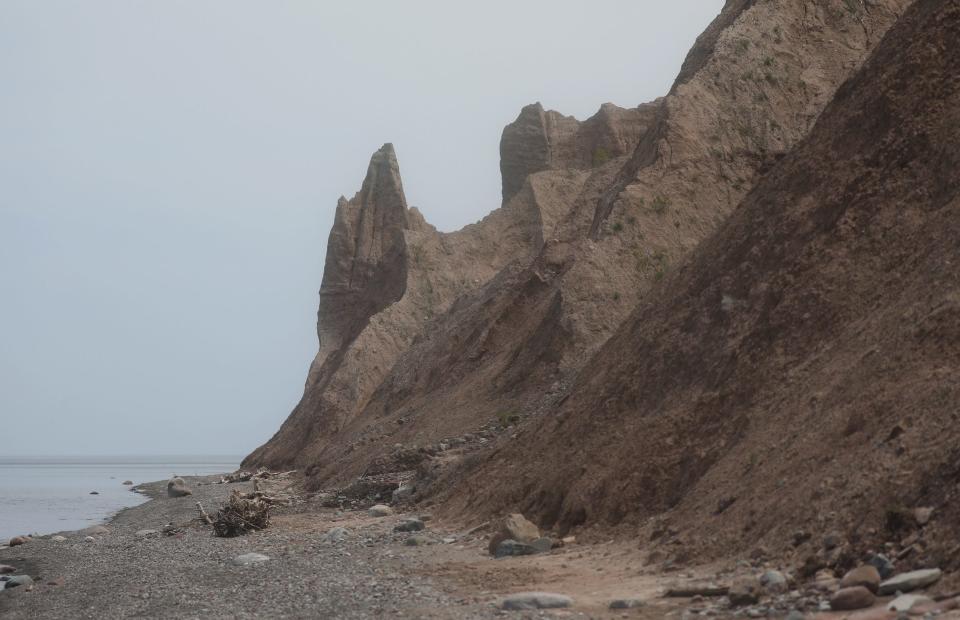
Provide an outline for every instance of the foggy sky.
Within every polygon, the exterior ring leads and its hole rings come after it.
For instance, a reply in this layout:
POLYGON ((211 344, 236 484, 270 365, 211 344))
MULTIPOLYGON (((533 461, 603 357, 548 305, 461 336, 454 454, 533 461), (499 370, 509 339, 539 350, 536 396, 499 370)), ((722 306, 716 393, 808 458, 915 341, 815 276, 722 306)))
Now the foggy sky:
POLYGON ((500 205, 498 140, 503 126, 534 100, 583 120, 607 101, 630 107, 666 93, 690 45, 723 5, 723 0, 486 1, 320 2, 269 0, 0 0, 0 454, 245 454, 270 437, 298 401, 317 343, 315 323, 325 244, 338 196, 357 192, 370 156, 385 141, 396 146, 408 202, 442 231, 460 228, 500 205))

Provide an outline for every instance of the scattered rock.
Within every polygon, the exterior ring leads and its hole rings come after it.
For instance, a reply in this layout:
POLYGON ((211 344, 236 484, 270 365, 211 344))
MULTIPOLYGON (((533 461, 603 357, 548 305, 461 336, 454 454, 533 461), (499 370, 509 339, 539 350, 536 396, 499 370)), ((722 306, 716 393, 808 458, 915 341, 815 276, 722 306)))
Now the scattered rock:
POLYGON ((139 538, 144 538, 158 536, 159 532, 153 529, 142 529, 135 532, 135 536, 139 538))
POLYGON ((410 500, 412 498, 414 490, 412 486, 402 485, 392 492, 392 502, 395 504, 403 503, 410 500))
POLYGON ((929 507, 919 507, 914 510, 914 518, 917 524, 922 527, 926 525, 930 520, 932 516, 934 509, 929 507))
POLYGON ((407 546, 423 546, 433 544, 433 540, 427 536, 418 534, 411 536, 406 539, 404 544, 407 546))
POLYGON ((454 537, 446 537, 441 540, 445 544, 452 544, 458 541, 458 540, 454 537))
POLYGON ((107 527, 100 525, 94 525, 96 526, 91 526, 80 531, 81 534, 90 535, 102 535, 107 534, 111 531, 107 527))
POLYGON ((351 531, 344 527, 334 527, 327 532, 324 537, 327 541, 334 542, 341 542, 350 537, 351 531))
POLYGON ((0 565, 0 575, 5 574, 9 574, 15 572, 15 567, 9 565, 1 564, 0 565))
POLYGON ((497 558, 516 556, 532 555, 538 553, 538 550, 530 544, 517 541, 511 539, 507 539, 500 542, 493 555, 497 558))
POLYGON ((767 570, 760 576, 760 583, 767 592, 778 594, 787 592, 789 588, 787 578, 782 572, 775 570, 767 570))
POLYGON ((577 537, 573 536, 562 537, 561 541, 564 545, 568 545, 576 543, 576 538, 577 537))
POLYGON ((92 536, 86 536, 84 539, 85 542, 90 543, 91 543, 95 542, 95 538, 92 536))
POLYGON ((756 604, 759 599, 759 590, 758 583, 752 579, 740 579, 733 584, 729 589, 727 595, 732 606, 743 606, 756 604))
POLYGON ((552 609, 569 607, 573 604, 573 599, 565 595, 542 592, 524 592, 507 596, 502 601, 501 605, 502 609, 509 610, 552 609))
POLYGON ((934 603, 934 600, 926 596, 913 594, 905 594, 896 598, 888 604, 887 609, 894 611, 908 611, 915 605, 924 605, 934 603))
POLYGON ((531 522, 525 518, 522 514, 515 513, 504 518, 495 532, 489 541, 488 550, 491 555, 496 555, 496 551, 501 542, 508 539, 529 544, 540 537, 540 533, 537 527, 531 522))
POLYGON ((533 541, 530 545, 535 549, 537 553, 545 553, 550 551, 554 546, 554 541, 548 537, 542 537, 533 541))
POLYGON ((127 486, 135 484, 130 480, 124 480, 122 484, 127 486))
POLYGON ((876 567, 867 563, 858 567, 846 573, 840 582, 840 587, 845 588, 859 586, 865 587, 875 594, 877 593, 881 580, 880 574, 876 567))
POLYGON ((97 491, 92 491, 88 494, 93 495, 99 495, 99 492, 97 491))
POLYGON ((823 543, 823 548, 826 550, 832 550, 840 546, 843 542, 843 536, 838 532, 831 532, 824 536, 823 543))
POLYGON ((167 493, 169 497, 182 497, 192 495, 192 490, 188 488, 185 482, 182 478, 174 476, 167 484, 167 493))
POLYGON ((410 532, 421 531, 425 529, 425 524, 420 519, 406 519, 395 525, 394 531, 399 532, 410 532))
POLYGON ((875 595, 868 589, 863 586, 855 586, 838 590, 830 599, 830 608, 833 610, 853 610, 860 609, 872 606, 876 599, 875 595))
POLYGON ((25 536, 15 536, 9 540, 9 546, 12 547, 21 545, 25 544, 29 542, 30 538, 25 536))
POLYGON ((895 567, 892 561, 883 554, 875 554, 868 560, 868 564, 874 566, 878 571, 881 579, 886 579, 893 575, 895 567))
POLYGON ((374 517, 384 517, 389 516, 393 514, 393 510, 388 506, 382 504, 378 504, 373 506, 369 508, 367 512, 369 516, 374 517))
POLYGON ((232 559, 232 563, 239 566, 245 566, 265 562, 270 560, 270 557, 259 553, 252 552, 236 556, 232 559))
POLYGON ((5 584, 5 588, 12 588, 22 586, 28 586, 32 584, 33 580, 30 576, 26 575, 16 575, 7 580, 5 584))
POLYGON ((52 536, 50 540, 56 542, 63 542, 67 540, 67 538, 61 535, 54 535, 56 536, 52 536))
POLYGON ((898 592, 907 592, 928 586, 936 582, 941 578, 942 574, 941 569, 923 569, 900 574, 880 583, 878 591, 880 595, 889 595, 898 592))
POLYGON ((641 607, 645 605, 644 601, 640 599, 631 598, 629 599, 617 599, 612 601, 609 605, 609 609, 631 609, 641 607))

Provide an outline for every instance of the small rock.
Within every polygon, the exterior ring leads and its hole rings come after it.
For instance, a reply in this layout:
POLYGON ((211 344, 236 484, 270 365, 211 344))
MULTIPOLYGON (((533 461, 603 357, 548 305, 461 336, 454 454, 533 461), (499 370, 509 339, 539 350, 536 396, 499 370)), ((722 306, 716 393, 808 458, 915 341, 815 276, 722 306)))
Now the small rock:
POLYGON ((446 537, 441 540, 445 544, 452 544, 458 541, 457 540, 457 539, 453 537, 446 537))
POLYGON ((245 566, 269 561, 271 557, 258 553, 251 552, 237 556, 232 559, 232 563, 239 566, 245 566))
POLYGON ((347 528, 341 527, 334 527, 327 532, 324 537, 327 541, 336 542, 341 542, 349 538, 351 532, 347 528))
POLYGON ((30 576, 26 575, 16 575, 7 580, 5 584, 5 588, 12 588, 22 586, 28 586, 32 584, 33 580, 30 576))
POLYGON ((881 580, 880 574, 876 567, 870 564, 866 564, 858 567, 846 573, 840 582, 840 587, 845 588, 857 586, 862 586, 868 589, 873 593, 877 593, 881 580))
POLYGON ((729 587, 728 598, 732 606, 744 606, 756 604, 759 599, 759 590, 758 585, 753 579, 740 579, 729 587))
POLYGON ((107 534, 111 531, 107 527, 100 525, 91 526, 80 531, 81 534, 90 535, 100 535, 107 534))
POLYGON ((86 536, 84 539, 85 542, 90 543, 91 543, 95 542, 95 538, 92 536, 86 536))
POLYGON ((134 483, 130 480, 126 480, 121 484, 126 485, 133 485, 134 483))
POLYGON ((794 609, 789 612, 785 618, 785 620, 805 620, 805 615, 801 611, 794 609))
POLYGON ((576 543, 576 536, 566 536, 561 539, 561 541, 564 545, 568 545, 576 543))
POLYGON ((521 514, 515 513, 504 518, 490 540, 488 546, 488 550, 491 555, 496 555, 496 551, 501 542, 508 539, 520 542, 531 543, 540 537, 540 533, 537 527, 521 514))
POLYGON ((12 547, 21 545, 25 544, 29 542, 30 538, 25 536, 15 536, 9 540, 9 546, 12 547))
POLYGON ((135 532, 135 536, 139 538, 145 538, 149 537, 158 536, 159 532, 153 529, 142 529, 135 532))
POLYGON ((530 544, 529 544, 510 539, 501 541, 493 555, 497 558, 516 556, 532 555, 538 553, 537 549, 530 544))
POLYGON ((775 570, 767 570, 761 575, 760 580, 761 584, 767 592, 779 594, 784 593, 789 589, 787 579, 782 572, 775 570))
POLYGON ((876 599, 874 594, 868 589, 862 586, 855 586, 838 590, 830 599, 830 608, 833 610, 853 610, 860 609, 872 606, 876 599))
POLYGON ((192 495, 192 490, 188 488, 185 482, 182 478, 175 476, 167 483, 167 492, 168 496, 173 498, 178 497, 182 497, 192 495))
POLYGON ((394 531, 399 532, 410 532, 421 531, 425 529, 425 525, 420 519, 406 519, 395 525, 394 531))
POLYGON ((417 518, 422 521, 424 522, 428 522, 432 520, 432 514, 428 513, 421 513, 417 518))
POLYGON ((15 567, 9 565, 1 564, 0 565, 0 575, 5 574, 9 574, 15 572, 15 567))
POLYGON ((823 548, 828 551, 836 548, 843 543, 843 536, 838 532, 831 532, 824 536, 823 543, 823 548))
POLYGON ((934 600, 926 596, 914 594, 903 594, 892 601, 888 604, 887 609, 893 611, 908 611, 915 605, 922 605, 934 603, 934 600))
POLYGON ((878 571, 881 579, 886 579, 893 575, 895 567, 892 561, 883 554, 875 554, 868 560, 868 564, 874 566, 878 571))
POLYGON ((67 540, 65 536, 59 535, 54 535, 56 536, 52 536, 50 540, 56 542, 63 542, 67 540))
POLYGON ((385 517, 393 514, 393 510, 388 506, 382 504, 378 504, 373 506, 368 509, 367 514, 372 517, 385 517))
POLYGON ((404 544, 407 546, 423 546, 428 545, 433 543, 433 540, 426 536, 420 534, 411 536, 406 539, 404 544))
POLYGON ((927 507, 919 507, 914 510, 914 516, 916 523, 920 526, 925 526, 930 520, 932 516, 933 512, 933 508, 927 507))
POLYGON ((631 598, 629 599, 617 599, 612 601, 609 605, 609 609, 631 609, 641 607, 645 605, 644 601, 640 599, 631 598))
POLYGON ((552 549, 554 545, 553 540, 548 537, 541 537, 530 543, 533 548, 539 553, 544 553, 548 552, 552 549))
POLYGON ((414 490, 412 486, 403 485, 392 491, 392 502, 395 504, 406 502, 412 498, 414 490))
POLYGON ((92 491, 88 494, 93 495, 99 495, 99 492, 97 491, 92 491))
POLYGON ((930 585, 936 582, 941 578, 942 574, 941 569, 923 569, 900 574, 881 583, 878 590, 880 595, 889 595, 898 592, 907 592, 930 585))
POLYGON ((553 609, 570 607, 573 603, 573 599, 565 595, 542 592, 524 592, 507 596, 502 601, 501 608, 507 610, 553 609))

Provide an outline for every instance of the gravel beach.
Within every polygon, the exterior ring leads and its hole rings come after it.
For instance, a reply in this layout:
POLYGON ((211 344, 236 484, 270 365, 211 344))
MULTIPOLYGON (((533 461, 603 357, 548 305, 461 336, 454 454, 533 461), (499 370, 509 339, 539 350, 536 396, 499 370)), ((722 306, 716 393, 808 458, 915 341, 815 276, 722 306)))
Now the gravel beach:
POLYGON ((188 478, 195 495, 181 498, 166 498, 164 481, 138 487, 154 499, 141 505, 121 511, 98 533, 85 530, 61 533, 67 540, 39 537, 23 545, 0 549, 0 563, 14 566, 17 574, 31 575, 33 586, 0 590, 0 616, 7 618, 370 618, 384 615, 407 618, 485 618, 498 614, 492 603, 458 599, 440 591, 428 576, 410 571, 409 555, 426 550, 403 544, 409 535, 393 532, 394 519, 371 519, 363 513, 340 513, 329 510, 284 516, 281 509, 269 529, 236 538, 217 538, 195 519, 197 500, 212 514, 233 490, 251 491, 251 483, 209 485, 214 478, 188 478), (255 553, 270 559, 238 566, 235 557, 255 553), (327 531, 344 524, 350 532, 334 541, 327 531), (169 522, 181 530, 171 536, 159 531, 169 522))

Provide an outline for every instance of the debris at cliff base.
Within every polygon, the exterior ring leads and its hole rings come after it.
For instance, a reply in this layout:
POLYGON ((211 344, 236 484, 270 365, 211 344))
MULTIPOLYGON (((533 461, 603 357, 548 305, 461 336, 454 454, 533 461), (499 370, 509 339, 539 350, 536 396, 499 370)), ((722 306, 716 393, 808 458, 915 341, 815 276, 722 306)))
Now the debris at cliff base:
POLYGON ((268 527, 270 520, 269 515, 270 503, 264 500, 264 498, 256 494, 245 496, 234 490, 226 504, 218 512, 212 523, 215 535, 219 537, 233 537, 245 534, 251 531, 262 530, 268 527))

